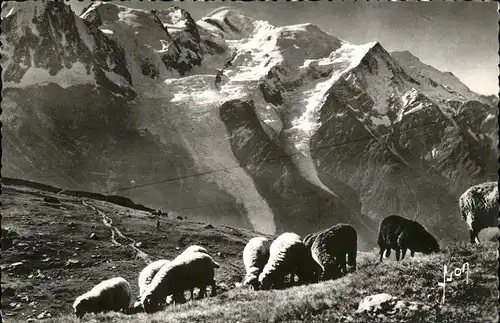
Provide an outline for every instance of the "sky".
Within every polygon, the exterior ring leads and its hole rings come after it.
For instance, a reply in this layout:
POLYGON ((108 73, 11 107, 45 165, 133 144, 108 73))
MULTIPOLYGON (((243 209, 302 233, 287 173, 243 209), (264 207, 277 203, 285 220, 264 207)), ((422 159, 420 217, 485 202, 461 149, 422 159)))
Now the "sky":
MULTIPOLYGON (((196 21, 214 9, 223 6, 238 8, 244 10, 247 15, 258 20, 265 20, 276 26, 310 23, 315 24, 325 31, 339 38, 355 44, 362 44, 378 40, 387 51, 408 50, 423 62, 443 71, 450 71, 472 90, 482 94, 498 94, 498 47, 498 4, 494 2, 466 2, 462 1, 430 2, 345 1, 341 2, 286 2, 282 0, 275 2, 266 1, 240 2, 218 1, 185 1, 181 2, 147 1, 115 1, 116 4, 145 9, 165 8, 174 4, 187 10, 196 21)), ((89 4, 89 0, 81 1, 72 0, 68 2, 78 15, 83 8, 89 4)))

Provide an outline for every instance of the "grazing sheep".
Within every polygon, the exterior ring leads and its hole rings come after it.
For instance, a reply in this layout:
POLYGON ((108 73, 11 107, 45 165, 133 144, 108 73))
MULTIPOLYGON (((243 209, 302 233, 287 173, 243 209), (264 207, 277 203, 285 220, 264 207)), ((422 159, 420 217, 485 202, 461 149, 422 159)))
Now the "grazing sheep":
POLYGON ((256 289, 258 288, 258 279, 259 275, 266 264, 269 258, 269 250, 270 242, 267 238, 263 237, 254 237, 247 243, 243 251, 243 261, 246 271, 246 275, 242 285, 249 285, 256 289))
POLYGON ((479 243, 478 234, 482 229, 489 227, 498 227, 499 223, 499 206, 498 202, 499 198, 498 186, 498 182, 485 182, 471 187, 462 194, 459 199, 459 205, 462 218, 465 220, 468 226, 470 235, 470 243, 479 243))
POLYGON ((396 252, 396 260, 399 261, 400 255, 400 250, 402 250, 402 258, 403 260, 408 248, 411 252, 411 256, 413 257, 415 252, 422 252, 426 254, 440 251, 439 245, 435 238, 419 223, 396 215, 392 215, 383 219, 380 225, 379 230, 378 243, 380 250, 380 262, 382 262, 382 257, 385 250, 388 250, 386 256, 390 256, 390 248, 394 249, 396 252))
POLYGON ((87 313, 96 313, 110 311, 124 311, 128 310, 131 300, 131 290, 129 282, 121 277, 116 277, 101 282, 95 286, 89 291, 77 297, 73 304, 75 314, 78 318, 82 318, 87 313))
POLYGON ((260 289, 268 289, 272 287, 279 288, 284 287, 284 279, 286 275, 291 274, 293 280, 294 274, 298 274, 300 283, 309 283, 315 281, 313 260, 309 251, 297 234, 288 232, 282 234, 276 238, 270 246, 268 263, 267 262, 259 276, 260 289))
POLYGON ((139 294, 140 295, 145 291, 147 287, 152 281, 157 272, 165 265, 169 263, 170 263, 170 261, 165 259, 161 259, 153 262, 146 266, 141 272, 138 278, 139 294))
POLYGON ((204 253, 194 252, 185 254, 176 258, 168 264, 162 267, 146 290, 141 296, 141 302, 143 307, 146 312, 151 312, 156 309, 161 302, 169 295, 178 295, 186 290, 196 287, 200 288, 200 298, 205 297, 206 285, 211 285, 211 296, 216 296, 216 289, 214 277, 214 268, 221 267, 210 256, 204 253))
MULTIPOLYGON (((188 253, 198 252, 203 253, 208 255, 208 253, 207 249, 201 246, 197 245, 192 245, 188 247, 177 257, 185 256, 184 255, 188 253)), ((183 293, 180 295, 176 295, 176 297, 174 297, 174 300, 179 303, 181 303, 185 302, 184 294, 183 293)), ((192 300, 194 297, 194 289, 192 288, 190 290, 190 294, 192 300)))
POLYGON ((182 252, 179 256, 183 255, 187 253, 197 252, 204 253, 208 255, 208 253, 207 249, 201 246, 197 245, 191 245, 182 252))
POLYGON ((343 274, 347 274, 346 258, 351 272, 356 271, 357 237, 356 230, 351 225, 345 224, 337 224, 328 229, 318 233, 311 247, 311 253, 314 260, 318 263, 321 268, 320 272, 321 280, 335 279, 339 277, 343 274))

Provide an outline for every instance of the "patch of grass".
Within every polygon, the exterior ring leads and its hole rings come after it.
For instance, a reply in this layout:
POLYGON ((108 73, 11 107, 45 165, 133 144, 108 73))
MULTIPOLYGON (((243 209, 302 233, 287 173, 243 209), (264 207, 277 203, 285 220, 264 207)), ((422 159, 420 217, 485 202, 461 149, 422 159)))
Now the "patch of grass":
MULTIPOLYGON (((132 323, 145 322, 295 322, 342 321, 348 317, 357 322, 492 322, 497 318, 496 265, 496 244, 486 244, 479 246, 464 244, 457 244, 445 249, 443 253, 406 259, 398 263, 386 260, 382 265, 376 262, 366 264, 357 271, 334 281, 328 281, 315 284, 292 287, 284 290, 256 291, 245 289, 233 289, 215 297, 168 307, 163 311, 148 315, 142 313, 134 315, 111 313, 87 316, 86 318, 94 322, 128 322, 132 323), (382 292, 396 296, 401 300, 420 302, 429 306, 430 310, 404 310, 389 317, 371 317, 366 314, 355 313, 359 302, 366 296, 382 292), (445 303, 441 304, 442 288, 437 285, 442 279, 444 263, 454 269, 468 261, 470 265, 470 281, 468 286, 463 278, 447 285, 445 303)), ((49 319, 45 322, 78 322, 72 315, 49 319)))

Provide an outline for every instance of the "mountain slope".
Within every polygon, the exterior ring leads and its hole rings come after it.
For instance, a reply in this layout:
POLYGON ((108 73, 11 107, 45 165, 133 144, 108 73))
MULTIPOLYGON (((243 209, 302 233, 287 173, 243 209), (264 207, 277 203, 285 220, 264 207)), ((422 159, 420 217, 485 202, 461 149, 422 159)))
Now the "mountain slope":
POLYGON ((371 248, 375 242, 378 222, 390 213, 419 220, 441 239, 466 238, 465 224, 458 220, 458 196, 472 184, 496 179, 497 131, 496 108, 484 97, 470 91, 454 77, 424 64, 408 53, 389 53, 377 42, 354 46, 329 34, 312 24, 276 27, 265 21, 257 21, 239 11, 221 7, 196 22, 187 12, 177 7, 150 12, 106 3, 95 3, 85 9, 81 17, 74 16, 64 4, 48 2, 38 10, 26 3, 17 6, 22 9, 10 11, 2 22, 2 38, 8 45, 2 65, 8 82, 3 90, 4 174, 72 189, 100 192, 117 192, 145 204, 179 215, 272 233, 291 231, 303 234, 340 222, 350 223, 357 228, 361 249, 371 248), (28 66, 37 43, 58 47, 56 56, 38 52, 37 61, 28 66), (66 61, 84 65, 88 74, 61 72, 66 61), (65 27, 53 28, 41 23, 56 20, 59 16, 65 27), (42 67, 42 79, 29 76, 42 67), (36 41, 14 42, 15 37, 36 41))
POLYGON ((75 298, 89 289, 99 281, 116 276, 122 276, 130 282, 134 296, 138 295, 137 277, 148 261, 164 258, 173 259, 189 245, 196 244, 204 246, 217 261, 225 266, 216 272, 219 293, 233 287, 244 273, 241 254, 247 240, 262 233, 206 223, 162 217, 160 230, 155 230, 156 216, 144 211, 92 198, 91 194, 67 194, 63 190, 49 191, 37 184, 11 180, 6 182, 2 180, 2 256, 0 262, 2 273, 2 315, 4 320, 25 322, 29 318, 36 318, 40 313, 48 312, 53 316, 73 312, 72 305, 75 298))

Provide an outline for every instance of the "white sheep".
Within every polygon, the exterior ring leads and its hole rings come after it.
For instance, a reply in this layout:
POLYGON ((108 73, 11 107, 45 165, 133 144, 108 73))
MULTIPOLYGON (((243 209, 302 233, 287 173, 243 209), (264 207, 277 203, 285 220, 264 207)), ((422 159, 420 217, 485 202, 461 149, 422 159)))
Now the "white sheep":
POLYGON ((110 311, 124 311, 128 310, 132 298, 130 285, 127 280, 121 277, 116 277, 101 282, 95 286, 89 291, 77 297, 73 304, 75 314, 78 318, 82 318, 87 313, 94 313, 110 311))
POLYGON ((299 282, 309 283, 314 281, 314 262, 309 251, 302 241, 299 235, 287 232, 282 234, 276 238, 270 246, 269 257, 268 261, 259 276, 260 289, 269 289, 273 285, 276 289, 284 286, 284 279, 286 275, 291 274, 292 280, 296 273, 299 277, 299 282))
POLYGON ((161 268, 162 267, 167 264, 171 262, 169 261, 171 260, 161 259, 148 264, 141 272, 138 277, 139 295, 140 295, 144 292, 149 284, 150 284, 154 277, 161 268))
POLYGON ((200 298, 205 297, 206 285, 211 285, 211 296, 216 296, 216 289, 214 277, 214 268, 221 267, 210 256, 204 253, 192 252, 181 255, 166 265, 162 267, 146 290, 141 296, 141 302, 143 307, 146 312, 151 312, 156 309, 161 302, 169 295, 177 295, 185 291, 196 287, 200 288, 200 298))
POLYGON ((179 256, 180 256, 187 253, 197 252, 204 253, 208 255, 208 253, 207 249, 201 246, 197 245, 191 245, 182 252, 179 256))
POLYGON ((242 285, 250 285, 256 290, 258 286, 258 278, 269 258, 269 252, 270 242, 267 238, 263 237, 254 237, 247 243, 243 251, 243 261, 246 271, 246 275, 242 285))
MULTIPOLYGON (((201 246, 197 245, 192 245, 188 247, 177 257, 181 257, 189 253, 198 252, 203 253, 208 255, 208 253, 207 249, 201 246)), ((175 300, 177 302, 185 302, 184 294, 183 293, 180 295, 176 295, 175 300)), ((192 288, 191 287, 190 292, 191 299, 193 299, 194 295, 194 289, 192 288)))
POLYGON ((470 235, 470 243, 479 243, 478 234, 481 230, 490 227, 498 227, 499 223, 498 211, 499 211, 498 199, 499 200, 498 182, 485 182, 471 187, 462 194, 459 199, 459 205, 462 218, 465 220, 468 226, 470 235))

